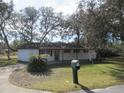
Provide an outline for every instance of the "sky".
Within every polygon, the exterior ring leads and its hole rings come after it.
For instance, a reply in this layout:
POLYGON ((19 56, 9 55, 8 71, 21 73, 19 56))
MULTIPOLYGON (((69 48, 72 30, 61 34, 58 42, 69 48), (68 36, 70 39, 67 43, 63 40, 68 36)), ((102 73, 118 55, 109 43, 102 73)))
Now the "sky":
MULTIPOLYGON (((17 11, 21 10, 19 9, 24 9, 24 7, 31 6, 33 6, 38 9, 39 8, 42 6, 49 6, 54 8, 56 12, 61 12, 65 15, 69 15, 76 11, 76 8, 79 0, 13 0, 14 4, 14 9, 17 11)), ((2 1, 8 2, 11 0, 4 0, 2 1)))

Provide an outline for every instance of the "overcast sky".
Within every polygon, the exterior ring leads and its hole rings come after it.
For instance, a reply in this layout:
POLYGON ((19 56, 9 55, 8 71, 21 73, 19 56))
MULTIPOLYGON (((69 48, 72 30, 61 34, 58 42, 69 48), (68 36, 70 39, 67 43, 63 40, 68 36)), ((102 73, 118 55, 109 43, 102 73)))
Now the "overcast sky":
MULTIPOLYGON (((13 0, 15 6, 14 7, 16 11, 17 9, 17 11, 24 8, 25 7, 29 6, 33 6, 37 8, 37 9, 42 6, 49 6, 54 8, 56 12, 63 12, 65 16, 66 15, 71 14, 75 11, 79 0, 13 0)), ((8 2, 11 0, 2 0, 8 2)))

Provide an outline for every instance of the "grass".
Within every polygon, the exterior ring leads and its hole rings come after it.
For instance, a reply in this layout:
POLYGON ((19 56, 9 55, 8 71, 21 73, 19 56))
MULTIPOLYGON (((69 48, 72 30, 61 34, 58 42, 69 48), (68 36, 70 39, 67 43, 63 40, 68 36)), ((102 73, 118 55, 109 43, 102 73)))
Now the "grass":
MULTIPOLYGON (((115 74, 111 73, 114 72, 114 69, 110 69, 113 68, 119 69, 121 68, 118 68, 118 65, 112 64, 97 64, 93 65, 89 65, 81 66, 81 68, 79 72, 79 81, 80 85, 74 85, 72 82, 72 73, 71 68, 61 68, 53 69, 53 73, 54 72, 55 72, 54 70, 57 70, 56 74, 53 76, 47 79, 40 83, 33 84, 32 87, 33 88, 38 89, 51 90, 57 92, 64 92, 68 91, 77 90, 82 88, 82 86, 85 87, 92 89, 98 88, 105 87, 113 85, 120 84, 123 82, 124 84, 124 81, 116 77, 117 75, 122 73, 122 75, 123 73, 123 77, 124 77, 124 73, 121 72, 121 73, 113 73, 115 74)), ((121 69, 124 70, 122 67, 121 69)))
POLYGON ((8 60, 6 56, 0 56, 0 67, 6 66, 9 65, 13 65, 17 63, 17 58, 14 56, 11 57, 11 60, 8 60))
POLYGON ((73 84, 72 79, 72 70, 70 66, 71 65, 61 66, 63 67, 58 66, 52 67, 50 73, 49 73, 45 75, 40 75, 42 74, 37 75, 33 75, 29 73, 25 70, 19 70, 14 72, 10 77, 11 80, 10 80, 13 84, 24 87, 36 89, 51 91, 58 93, 60 92, 64 93, 63 92, 71 91, 75 90, 84 89, 90 90, 91 89, 107 87, 113 85, 124 84, 124 65, 123 58, 114 58, 110 59, 110 58, 105 60, 106 63, 98 64, 82 64, 78 74, 79 76, 79 83, 81 83, 77 85, 73 84))

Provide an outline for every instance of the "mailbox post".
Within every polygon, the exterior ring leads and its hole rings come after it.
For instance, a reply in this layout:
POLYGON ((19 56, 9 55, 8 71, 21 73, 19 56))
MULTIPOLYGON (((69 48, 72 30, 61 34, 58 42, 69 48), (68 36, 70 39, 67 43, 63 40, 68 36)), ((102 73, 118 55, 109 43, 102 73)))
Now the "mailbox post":
POLYGON ((80 69, 80 65, 78 60, 72 60, 71 63, 73 75, 73 83, 78 84, 79 83, 78 80, 78 70, 80 69))

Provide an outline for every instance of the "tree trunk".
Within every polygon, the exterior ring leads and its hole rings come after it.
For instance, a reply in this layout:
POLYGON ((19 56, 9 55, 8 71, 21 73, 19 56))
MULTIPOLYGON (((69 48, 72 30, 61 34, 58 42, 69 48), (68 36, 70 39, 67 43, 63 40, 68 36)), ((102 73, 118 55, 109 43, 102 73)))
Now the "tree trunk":
POLYGON ((6 43, 8 50, 6 51, 8 60, 10 60, 10 48, 11 50, 9 43, 9 42, 5 33, 3 29, 2 28, 2 32, 4 37, 4 42, 6 43))
POLYGON ((8 48, 7 52, 7 56, 8 60, 12 59, 10 57, 10 49, 8 48))
POLYGON ((77 29, 77 46, 80 46, 80 33, 77 29))
POLYGON ((76 49, 76 60, 78 60, 78 49, 76 49))
MULTIPOLYGON (((80 47, 80 33, 77 27, 77 47, 76 48, 80 47)), ((76 58, 78 61, 78 49, 76 49, 76 58)))

